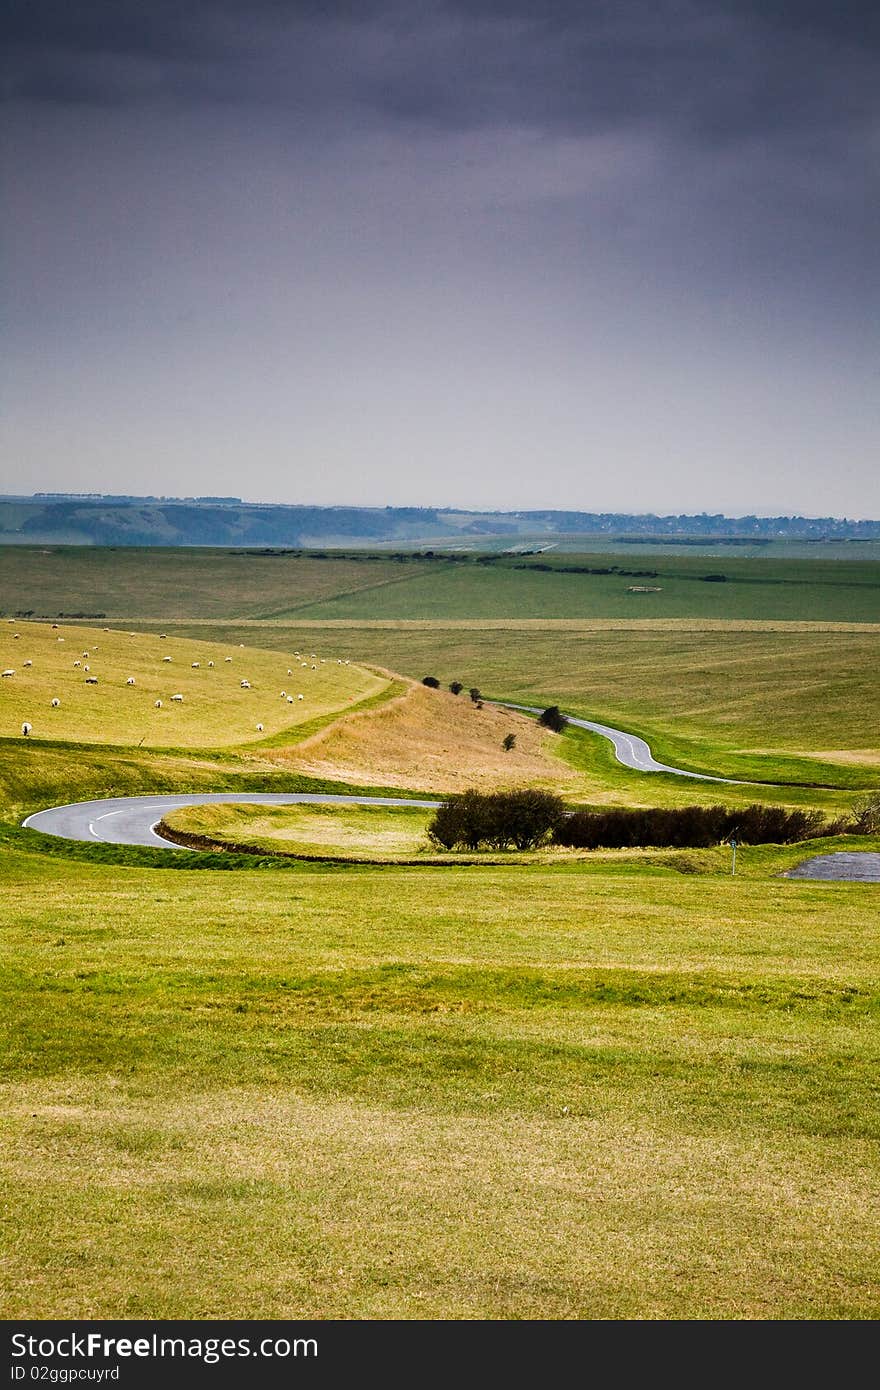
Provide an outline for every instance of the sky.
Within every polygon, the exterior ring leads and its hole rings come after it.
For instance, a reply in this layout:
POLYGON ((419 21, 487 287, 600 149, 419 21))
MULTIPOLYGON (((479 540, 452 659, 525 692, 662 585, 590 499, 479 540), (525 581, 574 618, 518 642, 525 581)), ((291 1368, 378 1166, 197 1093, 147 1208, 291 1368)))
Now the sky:
POLYGON ((3 417, 0 492, 56 491, 237 496, 283 503, 880 516, 880 7, 845 0, 192 0, 14 0, 6 5, 2 139, 3 417))

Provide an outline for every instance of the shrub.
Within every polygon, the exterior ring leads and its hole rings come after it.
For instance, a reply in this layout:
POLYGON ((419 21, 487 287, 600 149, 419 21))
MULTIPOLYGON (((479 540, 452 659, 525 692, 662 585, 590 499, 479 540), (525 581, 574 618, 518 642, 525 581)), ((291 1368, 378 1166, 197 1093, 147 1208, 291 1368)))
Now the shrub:
POLYGON ((754 804, 740 809, 694 806, 674 809, 654 808, 640 809, 610 808, 599 811, 579 811, 566 816, 554 829, 554 842, 576 848, 672 847, 706 848, 734 838, 740 843, 751 844, 768 843, 785 844, 839 831, 840 825, 826 823, 820 812, 754 804))
POLYGON ((440 681, 436 677, 428 675, 422 679, 422 684, 427 687, 434 689, 440 688, 440 681))
POLYGON ((852 819, 848 827, 852 833, 861 834, 880 834, 880 794, 874 792, 861 800, 854 806, 852 819))
POLYGON ((545 841, 565 815, 564 806, 560 798, 551 793, 528 789, 520 791, 486 793, 470 790, 450 796, 440 807, 428 827, 429 839, 447 849, 460 848, 474 851, 483 846, 498 850, 513 847, 518 850, 533 849, 545 841))
POLYGON ((507 733, 502 742, 503 751, 511 751, 516 745, 516 735, 512 733, 507 733))
POLYGON ((543 726, 548 728, 557 733, 561 733, 567 726, 568 722, 566 718, 561 712, 558 706, 554 705, 545 709, 538 718, 538 723, 543 726))
POLYGON ((449 683, 449 688, 450 692, 457 696, 462 691, 463 687, 462 682, 455 680, 449 683))
POLYGON ((472 687, 469 691, 470 698, 475 703, 481 703, 481 693, 478 688, 472 687))

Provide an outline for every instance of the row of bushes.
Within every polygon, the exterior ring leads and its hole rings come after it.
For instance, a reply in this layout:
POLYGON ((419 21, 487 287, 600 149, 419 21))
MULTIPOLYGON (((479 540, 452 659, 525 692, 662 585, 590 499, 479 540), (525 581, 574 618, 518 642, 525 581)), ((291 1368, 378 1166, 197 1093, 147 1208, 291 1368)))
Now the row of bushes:
POLYGON ((721 806, 693 806, 671 809, 652 808, 648 809, 611 808, 598 811, 577 811, 561 819, 554 828, 554 843, 574 848, 673 847, 704 848, 735 839, 740 843, 757 844, 765 843, 788 844, 830 833, 840 833, 841 825, 829 826, 821 812, 755 804, 740 809, 721 806))
POLYGON ((536 790, 487 793, 471 790, 448 797, 427 827, 430 840, 445 849, 533 849, 547 842, 574 848, 674 847, 703 848, 735 839, 744 844, 789 844, 819 836, 846 833, 874 833, 880 829, 880 798, 868 799, 850 819, 828 822, 820 812, 757 804, 739 808, 692 806, 673 809, 610 808, 601 810, 568 812, 558 795, 536 790))

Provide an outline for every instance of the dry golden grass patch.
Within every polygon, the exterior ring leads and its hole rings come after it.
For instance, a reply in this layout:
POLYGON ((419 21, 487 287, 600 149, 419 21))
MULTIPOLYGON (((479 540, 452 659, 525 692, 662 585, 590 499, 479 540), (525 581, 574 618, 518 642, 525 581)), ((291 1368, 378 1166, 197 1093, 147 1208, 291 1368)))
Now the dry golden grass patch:
POLYGON ((469 787, 497 788, 528 784, 568 788, 576 786, 581 779, 553 755, 558 736, 540 729, 531 718, 486 704, 479 710, 464 691, 458 696, 412 683, 406 694, 376 709, 348 715, 280 757, 308 775, 340 781, 375 782, 394 787, 451 793, 469 787), (507 752, 501 747, 506 734, 515 734, 516 746, 507 752))
POLYGON ((591 1115, 565 1114, 561 1103, 540 1117, 501 1113, 489 1125, 484 1118, 237 1088, 155 1102, 131 1095, 115 1082, 30 1082, 10 1098, 5 1164, 19 1215, 41 1210, 27 1242, 11 1242, 6 1317, 45 1317, 618 1318, 877 1316, 878 1291, 873 1272, 880 1190, 865 1144, 835 1137, 815 1142, 794 1135, 759 1144, 732 1132, 691 1135, 656 1113, 652 1121, 608 1108, 591 1115), (142 1218, 131 1224, 132 1203, 142 1218))

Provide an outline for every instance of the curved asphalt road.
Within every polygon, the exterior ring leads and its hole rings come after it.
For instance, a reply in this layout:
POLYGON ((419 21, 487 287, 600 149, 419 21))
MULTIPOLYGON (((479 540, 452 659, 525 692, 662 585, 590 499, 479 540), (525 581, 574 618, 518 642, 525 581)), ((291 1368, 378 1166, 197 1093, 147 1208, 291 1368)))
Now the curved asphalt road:
POLYGON ((410 806, 431 809, 438 807, 440 802, 401 798, 299 793, 259 793, 243 791, 232 793, 171 794, 113 798, 75 803, 43 810, 28 817, 23 823, 25 827, 65 839, 114 844, 172 848, 180 848, 157 834, 154 827, 165 815, 185 806, 221 803, 283 805, 300 803, 410 806))
MULTIPOLYGON (((404 806, 433 809, 440 805, 438 801, 393 797, 354 796, 314 793, 266 793, 233 792, 225 793, 163 794, 113 798, 75 803, 48 809, 32 814, 23 823, 25 827, 62 838, 88 842, 168 848, 180 848, 157 834, 155 827, 166 814, 185 806, 216 803, 281 805, 292 804, 347 804, 404 806)), ((664 772, 703 781, 728 782, 732 780, 685 771, 656 762, 644 739, 603 725, 571 716, 566 716, 572 724, 599 734, 612 742, 618 761, 629 768, 644 772, 664 772)), ((531 713, 541 713, 541 708, 502 702, 503 707, 531 713)))
MULTIPOLYGON (((570 715, 564 715, 568 722, 573 725, 601 735, 612 743, 618 761, 626 767, 643 772, 664 772, 695 780, 742 785, 730 779, 687 771, 658 762, 653 756, 647 742, 640 737, 594 722, 570 715)), ((542 708, 498 701, 500 707, 536 714, 542 714, 542 708)))

